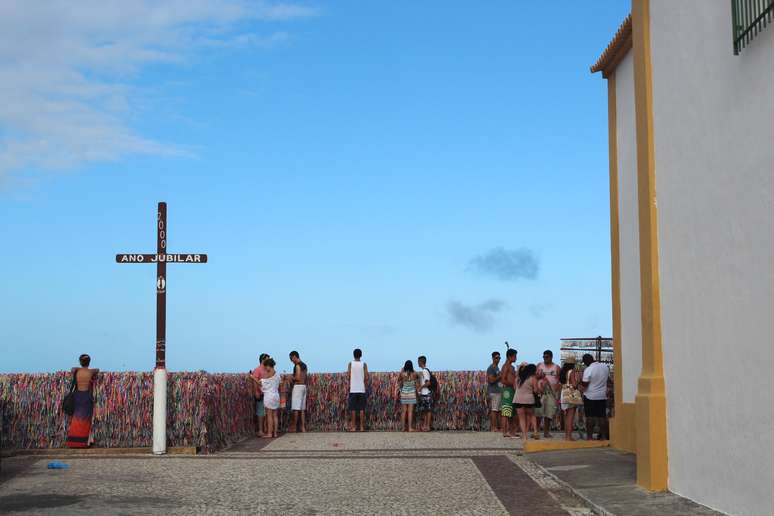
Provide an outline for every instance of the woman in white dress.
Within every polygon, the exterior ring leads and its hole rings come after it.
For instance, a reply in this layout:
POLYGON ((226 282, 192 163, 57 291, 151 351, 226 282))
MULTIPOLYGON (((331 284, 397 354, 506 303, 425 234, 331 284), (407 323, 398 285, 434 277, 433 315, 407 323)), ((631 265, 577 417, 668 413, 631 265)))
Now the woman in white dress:
POLYGON ((279 387, 281 379, 279 374, 275 371, 275 361, 269 357, 263 362, 263 366, 266 372, 264 376, 261 380, 261 387, 264 397, 264 405, 266 412, 268 436, 274 438, 278 436, 278 416, 277 412, 279 408, 280 402, 279 387))

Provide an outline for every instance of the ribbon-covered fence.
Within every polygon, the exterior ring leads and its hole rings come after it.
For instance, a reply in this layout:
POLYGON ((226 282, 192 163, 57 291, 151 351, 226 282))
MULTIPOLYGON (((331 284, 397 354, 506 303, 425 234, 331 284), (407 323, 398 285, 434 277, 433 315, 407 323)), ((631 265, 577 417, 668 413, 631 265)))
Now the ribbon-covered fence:
MULTIPOLYGON (((169 373, 168 382, 167 446, 194 446, 205 452, 223 448, 255 432, 253 394, 246 374, 211 374, 204 372, 169 373)), ((68 419, 61 411, 61 402, 70 385, 71 373, 59 372, 51 374, 14 374, 0 375, 0 434, 3 448, 55 448, 63 446, 66 436, 68 419)), ((99 373, 94 385, 95 407, 92 432, 96 447, 130 448, 152 446, 152 373, 99 373)), ((488 415, 485 372, 476 371, 434 372, 439 382, 441 396, 434 409, 434 428, 440 430, 488 430, 488 415)), ((340 431, 345 429, 347 416, 348 378, 344 373, 322 373, 308 375, 307 428, 312 431, 340 431)), ((367 421, 370 430, 387 431, 400 429, 397 373, 371 373, 368 386, 367 421)), ((287 398, 289 379, 285 377, 283 399, 287 398)), ((283 428, 287 423, 287 415, 283 415, 283 428)))
MULTIPOLYGON (((434 408, 433 427, 438 430, 485 430, 489 428, 488 405, 486 375, 480 371, 449 371, 433 373, 439 381, 440 397, 434 408)), ((317 431, 343 431, 346 427, 345 420, 347 416, 348 378, 346 373, 309 374, 308 381, 307 410, 307 420, 311 429, 317 431)), ((369 373, 369 383, 367 387, 366 421, 370 430, 385 431, 393 431, 401 429, 397 373, 369 373)))

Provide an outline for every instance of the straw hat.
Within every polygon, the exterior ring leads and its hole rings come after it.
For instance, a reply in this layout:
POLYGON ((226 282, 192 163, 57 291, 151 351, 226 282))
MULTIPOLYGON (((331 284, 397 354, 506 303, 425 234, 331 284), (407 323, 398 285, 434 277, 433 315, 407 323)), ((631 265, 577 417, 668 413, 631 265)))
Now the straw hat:
POLYGON ((564 363, 575 364, 576 362, 576 357, 573 355, 571 355, 564 359, 564 363))

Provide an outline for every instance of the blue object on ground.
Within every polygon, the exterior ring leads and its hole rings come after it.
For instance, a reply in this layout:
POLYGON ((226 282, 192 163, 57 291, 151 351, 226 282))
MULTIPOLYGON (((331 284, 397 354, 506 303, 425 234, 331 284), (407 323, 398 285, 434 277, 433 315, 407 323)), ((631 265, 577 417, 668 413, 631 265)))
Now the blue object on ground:
POLYGON ((50 469, 68 469, 70 465, 56 461, 48 463, 47 468, 50 469))

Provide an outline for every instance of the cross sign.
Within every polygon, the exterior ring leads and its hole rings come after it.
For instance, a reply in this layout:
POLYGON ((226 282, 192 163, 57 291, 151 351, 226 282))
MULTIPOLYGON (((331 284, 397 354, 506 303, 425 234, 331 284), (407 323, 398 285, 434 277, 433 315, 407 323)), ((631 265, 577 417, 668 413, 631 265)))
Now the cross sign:
POLYGON ((157 267, 156 289, 157 297, 156 330, 156 369, 165 369, 166 325, 166 263, 207 263, 207 254, 167 254, 167 207, 165 202, 159 202, 158 206, 157 227, 157 254, 116 254, 116 263, 155 263, 157 267))

